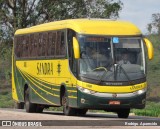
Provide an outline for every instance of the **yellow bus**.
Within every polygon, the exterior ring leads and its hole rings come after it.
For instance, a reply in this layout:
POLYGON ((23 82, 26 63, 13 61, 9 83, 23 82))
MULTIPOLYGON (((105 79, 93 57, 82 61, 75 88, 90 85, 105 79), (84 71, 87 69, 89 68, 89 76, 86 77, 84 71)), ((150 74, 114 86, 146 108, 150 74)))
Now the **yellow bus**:
POLYGON ((146 52, 148 52, 148 58, 153 59, 153 47, 151 42, 143 36, 140 30, 136 26, 129 22, 116 20, 98 19, 71 19, 69 20, 65 20, 47 23, 23 29, 20 29, 15 32, 14 41, 12 67, 12 96, 19 108, 23 108, 25 104, 26 112, 42 112, 44 108, 55 107, 59 107, 63 106, 63 111, 65 115, 85 115, 88 109, 103 110, 117 113, 119 118, 127 118, 131 108, 141 109, 145 107, 147 86, 146 77, 146 52))

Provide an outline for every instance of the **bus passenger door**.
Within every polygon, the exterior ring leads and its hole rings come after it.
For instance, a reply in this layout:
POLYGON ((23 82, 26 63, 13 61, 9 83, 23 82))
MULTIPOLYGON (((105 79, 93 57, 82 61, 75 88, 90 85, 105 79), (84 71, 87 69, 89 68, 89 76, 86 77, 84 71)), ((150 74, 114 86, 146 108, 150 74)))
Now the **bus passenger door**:
POLYGON ((68 30, 67 33, 68 50, 69 66, 70 78, 70 82, 67 88, 68 95, 69 101, 69 105, 72 107, 77 107, 77 86, 76 88, 77 84, 77 74, 78 76, 77 71, 78 73, 77 68, 77 61, 74 57, 73 46, 73 37, 75 37, 76 33, 72 30, 68 30))

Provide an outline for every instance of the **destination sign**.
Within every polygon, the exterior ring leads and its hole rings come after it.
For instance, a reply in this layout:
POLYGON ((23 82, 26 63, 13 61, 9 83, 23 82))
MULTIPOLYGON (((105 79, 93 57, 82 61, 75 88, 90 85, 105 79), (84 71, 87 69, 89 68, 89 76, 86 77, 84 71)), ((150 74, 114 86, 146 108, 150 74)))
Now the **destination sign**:
POLYGON ((108 42, 110 40, 108 38, 102 37, 86 37, 85 40, 85 42, 108 42))

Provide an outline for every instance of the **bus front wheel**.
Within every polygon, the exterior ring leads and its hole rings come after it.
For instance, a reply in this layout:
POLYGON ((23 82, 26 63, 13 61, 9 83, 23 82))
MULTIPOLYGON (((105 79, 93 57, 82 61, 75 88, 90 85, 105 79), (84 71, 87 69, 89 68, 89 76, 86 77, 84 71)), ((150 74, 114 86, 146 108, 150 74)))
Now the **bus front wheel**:
POLYGON ((86 114, 88 110, 89 109, 76 109, 77 112, 79 116, 83 116, 86 115, 86 114))
POLYGON ((119 118, 128 118, 130 111, 130 109, 122 109, 117 112, 119 118))
POLYGON ((27 88, 25 92, 25 104, 26 112, 31 113, 36 112, 36 104, 34 104, 30 102, 29 93, 29 88, 27 88))
POLYGON ((75 109, 70 107, 69 106, 69 101, 67 93, 65 92, 63 96, 62 97, 62 102, 64 115, 70 116, 75 115, 75 109))
POLYGON ((36 113, 42 113, 44 108, 42 105, 37 104, 36 109, 36 113))

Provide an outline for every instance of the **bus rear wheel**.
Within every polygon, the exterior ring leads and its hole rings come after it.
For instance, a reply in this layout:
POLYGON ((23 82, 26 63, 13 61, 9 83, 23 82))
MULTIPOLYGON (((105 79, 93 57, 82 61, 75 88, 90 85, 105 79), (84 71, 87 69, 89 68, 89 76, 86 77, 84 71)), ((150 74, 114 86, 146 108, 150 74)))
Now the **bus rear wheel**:
POLYGON ((69 107, 69 101, 66 91, 62 97, 62 99, 63 111, 64 115, 70 116, 75 115, 75 109, 71 107, 69 107))
POLYGON ((37 106, 36 108, 37 105, 30 102, 29 93, 29 88, 27 88, 27 90, 25 92, 25 104, 26 112, 31 113, 37 112, 36 111, 37 106))
POLYGON ((17 109, 24 109, 24 103, 22 102, 14 102, 14 107, 17 109))
POLYGON ((122 109, 117 112, 119 118, 128 118, 130 111, 130 109, 122 109))

